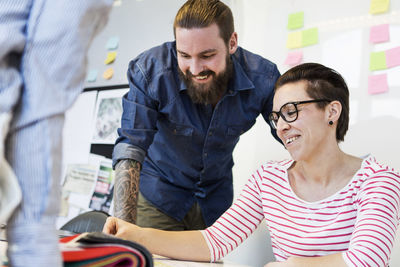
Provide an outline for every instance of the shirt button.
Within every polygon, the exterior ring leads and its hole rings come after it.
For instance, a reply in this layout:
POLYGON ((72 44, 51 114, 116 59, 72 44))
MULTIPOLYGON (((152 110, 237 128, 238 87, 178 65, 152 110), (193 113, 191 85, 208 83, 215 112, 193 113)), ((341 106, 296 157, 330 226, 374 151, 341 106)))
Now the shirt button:
POLYGON ((229 93, 232 94, 233 94, 233 90, 229 90, 229 93))
POLYGON ((176 128, 175 130, 174 128, 173 133, 176 134, 177 132, 176 128))
POLYGON ((204 168, 202 171, 201 169, 201 174, 204 174, 205 172, 204 168))
POLYGON ((204 155, 206 158, 208 154, 206 153, 204 153, 204 155))
POLYGON ((212 131, 210 131, 208 135, 211 136, 212 135, 212 131))

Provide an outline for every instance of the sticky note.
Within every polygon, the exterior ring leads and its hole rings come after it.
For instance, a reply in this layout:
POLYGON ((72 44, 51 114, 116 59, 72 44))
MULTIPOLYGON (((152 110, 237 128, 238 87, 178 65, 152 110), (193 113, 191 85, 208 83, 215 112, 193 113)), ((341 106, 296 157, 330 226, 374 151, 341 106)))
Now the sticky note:
POLYGON ((104 62, 106 64, 110 64, 114 62, 117 54, 117 52, 113 51, 114 52, 109 52, 107 53, 107 57, 104 62))
POLYGON ((302 32, 300 31, 296 31, 298 32, 292 32, 288 34, 287 44, 287 48, 293 49, 294 48, 300 48, 302 45, 302 32))
POLYGON ((374 75, 369 76, 368 79, 368 93, 371 94, 377 94, 387 92, 388 90, 387 74, 385 72, 384 74, 374 75))
POLYGON ((386 58, 386 63, 388 68, 397 67, 395 66, 400 66, 400 46, 398 47, 397 47, 390 49, 385 52, 386 58))
POLYGON ((287 28, 291 30, 302 28, 304 24, 304 12, 299 12, 290 14, 289 13, 288 22, 287 28))
POLYGON ((109 37, 109 41, 108 39, 106 46, 106 49, 110 50, 114 50, 118 48, 119 42, 119 37, 115 36, 110 38, 109 37))
POLYGON ((291 66, 293 66, 297 65, 301 63, 303 59, 303 52, 301 51, 295 51, 293 52, 289 52, 285 60, 284 64, 291 66))
POLYGON ((306 46, 313 45, 318 43, 318 28, 312 28, 302 31, 302 46, 306 46))
POLYGON ((371 14, 375 14, 384 13, 388 11, 390 0, 371 0, 370 5, 369 13, 371 14))
POLYGON ((386 58, 385 51, 380 51, 382 52, 372 52, 370 55, 370 70, 375 71, 373 70, 378 70, 387 69, 386 58))
POLYGON ((389 32, 389 24, 382 24, 380 25, 372 26, 370 29, 370 40, 369 38, 370 43, 380 43, 389 41, 390 37, 389 32))
POLYGON ((97 78, 98 71, 96 70, 90 70, 87 76, 87 82, 95 82, 97 78))
POLYGON ((103 78, 107 80, 111 79, 114 73, 114 72, 113 68, 110 68, 106 69, 103 73, 103 78))

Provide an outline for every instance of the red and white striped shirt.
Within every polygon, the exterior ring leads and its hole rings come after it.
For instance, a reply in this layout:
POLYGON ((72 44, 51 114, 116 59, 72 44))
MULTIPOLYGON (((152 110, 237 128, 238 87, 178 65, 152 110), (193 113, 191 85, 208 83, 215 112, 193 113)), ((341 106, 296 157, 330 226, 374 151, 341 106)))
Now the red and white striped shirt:
POLYGON ((393 245, 400 218, 400 174, 387 166, 379 163, 372 155, 363 160, 362 166, 347 185, 335 194, 323 200, 311 203, 298 198, 292 190, 289 183, 287 170, 292 164, 294 160, 288 160, 277 162, 269 162, 256 171, 248 181, 241 194, 231 207, 211 226, 202 232, 209 247, 212 261, 220 259, 239 245, 257 228, 261 221, 265 219, 270 232, 272 248, 277 261, 283 261, 292 256, 321 256, 339 252, 343 252, 343 257, 348 266, 387 266, 393 245))

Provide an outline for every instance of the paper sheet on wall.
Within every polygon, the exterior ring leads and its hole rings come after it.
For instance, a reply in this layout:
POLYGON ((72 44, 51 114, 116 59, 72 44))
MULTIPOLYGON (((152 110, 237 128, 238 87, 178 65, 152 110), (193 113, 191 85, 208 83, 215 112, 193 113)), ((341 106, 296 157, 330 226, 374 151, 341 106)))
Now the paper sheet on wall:
POLYGON ((93 119, 97 95, 97 91, 82 92, 72 107, 66 112, 63 133, 63 177, 65 177, 66 165, 71 164, 81 163, 83 164, 87 163, 90 151, 91 141, 93 134, 93 119))
POLYGON ((385 98, 383 99, 373 99, 371 103, 371 116, 372 118, 376 117, 387 116, 392 116, 400 119, 400 112, 398 112, 398 108, 400 105, 400 99, 393 99, 395 98, 389 99, 385 98))
POLYGON ((332 38, 321 43, 322 51, 322 58, 321 62, 326 66, 330 67, 341 73, 346 81, 349 88, 359 88, 360 84, 361 63, 362 55, 361 56, 362 51, 361 47, 363 46, 362 31, 361 29, 341 33, 333 38, 332 38))
POLYGON ((94 128, 93 135, 92 143, 109 144, 114 144, 118 136, 117 131, 121 124, 122 108, 122 96, 130 89, 119 89, 117 90, 105 90, 99 92, 96 107, 94 128))

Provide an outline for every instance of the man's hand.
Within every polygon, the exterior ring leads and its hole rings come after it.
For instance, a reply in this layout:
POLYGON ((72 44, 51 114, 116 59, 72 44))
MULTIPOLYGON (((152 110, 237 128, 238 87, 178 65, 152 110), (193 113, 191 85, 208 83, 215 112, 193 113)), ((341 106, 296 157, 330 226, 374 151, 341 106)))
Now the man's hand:
POLYGON ((132 223, 136 223, 136 216, 137 212, 136 208, 139 189, 139 181, 141 165, 139 162, 132 160, 120 160, 116 166, 115 178, 114 191, 114 212, 115 216, 128 222, 132 223))

